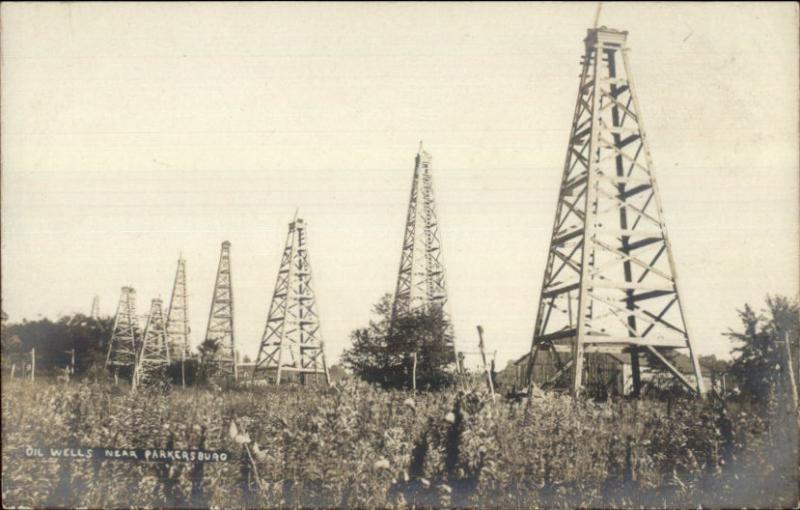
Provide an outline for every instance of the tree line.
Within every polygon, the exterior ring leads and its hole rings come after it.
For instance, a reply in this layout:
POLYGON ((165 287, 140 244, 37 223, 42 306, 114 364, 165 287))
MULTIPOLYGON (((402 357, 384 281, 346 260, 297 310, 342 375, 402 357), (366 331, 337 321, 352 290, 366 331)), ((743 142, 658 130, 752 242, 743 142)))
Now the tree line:
MULTIPOLYGON (((445 337, 449 325, 441 310, 436 308, 418 310, 392 320, 392 296, 386 293, 373 307, 373 319, 365 326, 354 330, 350 335, 351 345, 341 356, 342 365, 354 376, 386 388, 409 388, 412 384, 412 371, 419 389, 433 390, 454 384, 454 354, 445 337)), ((705 357, 711 378, 728 377, 728 386, 753 399, 766 399, 777 390, 789 392, 787 375, 791 368, 796 377, 800 368, 800 309, 797 298, 768 295, 760 311, 748 304, 738 311, 740 325, 723 333, 732 340, 731 360, 726 361, 705 357)), ((74 355, 76 376, 98 376, 103 370, 114 321, 113 317, 94 318, 79 313, 61 317, 54 321, 47 318, 10 323, 3 312, 2 317, 2 359, 5 372, 13 362, 24 362, 26 354, 35 348, 37 373, 53 372, 69 366, 74 355)), ((189 361, 189 379, 193 381, 204 356, 189 361)), ((198 348, 198 354, 207 353, 211 346, 202 343, 198 348)))

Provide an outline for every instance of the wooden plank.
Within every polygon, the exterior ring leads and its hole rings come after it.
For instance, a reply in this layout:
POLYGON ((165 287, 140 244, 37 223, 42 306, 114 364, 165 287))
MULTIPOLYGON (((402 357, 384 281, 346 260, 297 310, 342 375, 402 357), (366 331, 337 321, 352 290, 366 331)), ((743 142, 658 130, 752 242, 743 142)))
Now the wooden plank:
POLYGON ((575 283, 573 284, 561 287, 548 291, 542 293, 542 298, 547 299, 576 289, 579 287, 579 283, 575 283))
POLYGON ((601 234, 632 237, 654 237, 662 235, 660 231, 639 229, 626 229, 598 227, 595 231, 601 234))
POLYGON ((648 351, 654 355, 665 365, 667 369, 681 381, 689 390, 693 392, 697 392, 697 388, 691 384, 689 380, 675 367, 656 349, 651 346, 647 346, 648 351))
POLYGON ((616 145, 618 148, 622 148, 640 139, 641 138, 639 134, 638 133, 634 133, 623 139, 619 141, 616 145))
POLYGON ((558 340, 575 336, 577 334, 577 330, 573 329, 559 331, 552 333, 548 334, 537 337, 533 337, 535 342, 551 342, 555 340, 558 340))
POLYGON ((629 336, 610 336, 588 335, 584 338, 586 343, 601 344, 628 344, 646 346, 672 347, 681 348, 686 347, 686 343, 684 339, 679 340, 629 336))
MULTIPOLYGON (((602 345, 584 345, 584 353, 616 354, 621 354, 629 347, 625 346, 602 345)), ((552 347, 556 352, 572 354, 572 347, 569 345, 563 345, 559 344, 552 347)))
POLYGON ((624 353, 628 348, 627 346, 600 345, 586 345, 584 348, 584 352, 587 353, 612 354, 619 355, 624 353))
POLYGON ((659 291, 674 292, 674 287, 671 285, 662 285, 648 284, 636 282, 629 282, 606 280, 593 280, 589 286, 591 288, 604 288, 624 290, 654 290, 659 291))
POLYGON ((586 183, 588 176, 588 172, 583 172, 574 178, 570 181, 562 185, 561 194, 571 195, 572 190, 577 187, 586 183))
MULTIPOLYGON (((645 269, 645 273, 652 271, 655 274, 669 281, 673 281, 669 274, 663 272, 653 267, 652 264, 648 264, 640 259, 619 250, 595 238, 593 241, 605 249, 612 252, 618 256, 635 264, 645 269)), ((640 278, 636 283, 641 283, 644 278, 640 278)))
POLYGON ((624 192, 618 193, 618 199, 625 200, 639 193, 652 189, 652 185, 648 182, 649 183, 642 184, 626 190, 624 192))
POLYGON ((583 235, 584 231, 583 229, 577 229, 572 231, 564 233, 557 233, 557 236, 553 238, 552 243, 554 245, 560 245, 565 243, 570 240, 583 235))
POLYGON ((642 300, 650 299, 660 297, 667 295, 676 293, 676 288, 668 291, 662 290, 655 290, 647 292, 636 294, 628 298, 624 298, 623 301, 629 300, 634 302, 642 300))
MULTIPOLYGON (((615 98, 610 92, 602 91, 601 94, 606 97, 615 105, 622 110, 633 119, 638 122, 638 116, 615 98)), ((608 107, 607 105, 604 109, 608 107)))
POLYGON ((660 237, 652 237, 646 238, 633 242, 629 243, 627 247, 629 251, 630 250, 635 250, 659 242, 663 242, 665 238, 658 236, 660 237))
POLYGON ((543 382, 543 385, 552 383, 556 381, 563 373, 571 367, 573 360, 569 360, 560 368, 558 370, 552 377, 543 382))
POLYGON ((609 132, 613 134, 625 134, 630 135, 639 133, 638 127, 632 127, 634 128, 629 127, 613 126, 606 126, 605 129, 609 132))
POLYGON ((646 219, 658 227, 662 227, 661 222, 657 219, 647 213, 643 209, 639 209, 629 202, 623 201, 618 198, 616 194, 609 193, 604 189, 598 187, 598 192, 603 194, 607 198, 616 202, 615 207, 620 208, 624 207, 626 208, 638 217, 646 219))
POLYGON ((652 180, 648 178, 638 178, 628 177, 612 176, 601 174, 601 179, 605 180, 614 184, 649 184, 652 180))
MULTIPOLYGON (((321 368, 317 369, 307 368, 299 368, 288 366, 281 366, 281 372, 309 373, 324 373, 324 370, 321 368)), ((268 370, 276 370, 276 368, 272 367, 268 370)))

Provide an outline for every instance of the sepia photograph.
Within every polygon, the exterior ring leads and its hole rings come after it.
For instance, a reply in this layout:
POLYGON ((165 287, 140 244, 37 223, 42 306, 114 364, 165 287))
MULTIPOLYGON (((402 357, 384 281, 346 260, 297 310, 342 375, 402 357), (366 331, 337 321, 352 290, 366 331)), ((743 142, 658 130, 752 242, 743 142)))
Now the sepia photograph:
POLYGON ((2 508, 288 508, 495 508, 800 508, 800 8, 796 2, 21 2, 0 4, 0 304, 2 308, 2 508))

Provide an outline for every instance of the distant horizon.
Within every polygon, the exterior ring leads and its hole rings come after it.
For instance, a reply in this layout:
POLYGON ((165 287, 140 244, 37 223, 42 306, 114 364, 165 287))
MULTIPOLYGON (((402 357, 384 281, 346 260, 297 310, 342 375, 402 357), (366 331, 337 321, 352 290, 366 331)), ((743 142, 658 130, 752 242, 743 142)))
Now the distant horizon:
MULTIPOLYGON (((596 4, 411 4, 210 4, 2 4, 2 91, 2 308, 12 322, 90 312, 93 296, 100 297, 101 315, 114 315, 122 285, 137 289, 137 311, 146 312, 154 296, 168 304, 178 255, 186 258, 192 349, 203 340, 221 242, 230 240, 237 349, 255 360, 289 223, 297 207, 308 225, 309 249, 329 365, 337 363, 352 330, 367 325, 373 304, 395 288, 414 159, 420 139, 430 153, 451 311, 459 351, 477 348, 476 324, 484 326, 488 353, 498 350, 498 368, 529 351, 576 91, 584 38, 596 4)), ((760 310, 768 293, 798 298, 800 222, 798 203, 798 84, 797 9, 790 5, 604 4, 600 24, 628 30, 632 64, 690 330, 699 354, 730 360, 731 344, 723 332, 740 326, 736 311, 747 303, 760 310)))

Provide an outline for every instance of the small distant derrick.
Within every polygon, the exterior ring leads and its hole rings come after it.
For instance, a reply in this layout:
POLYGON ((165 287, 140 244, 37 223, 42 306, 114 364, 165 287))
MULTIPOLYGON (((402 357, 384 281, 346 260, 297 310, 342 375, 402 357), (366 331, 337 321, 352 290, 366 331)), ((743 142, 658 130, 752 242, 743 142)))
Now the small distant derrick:
POLYGON ((162 299, 152 299, 150 311, 142 338, 142 343, 133 379, 133 386, 137 387, 143 385, 162 384, 166 381, 167 371, 170 360, 162 308, 162 299))
POLYGON ((121 295, 117 309, 105 365, 106 370, 114 367, 115 371, 121 368, 129 369, 131 374, 136 364, 139 332, 138 319, 136 313, 136 290, 126 286, 121 288, 121 295))
POLYGON ((222 244, 210 311, 208 324, 204 344, 200 347, 205 351, 203 362, 208 377, 212 379, 217 378, 230 378, 237 379, 237 368, 235 360, 235 346, 233 312, 233 299, 230 252, 231 243, 225 240, 222 244))
POLYGON ((187 299, 186 276, 186 260, 179 256, 174 283, 166 319, 166 326, 167 344, 169 348, 170 359, 173 362, 184 360, 188 356, 189 342, 189 329, 187 299))
POLYGON ((287 372, 294 375, 300 383, 306 384, 308 375, 313 375, 316 381, 320 375, 324 376, 325 383, 329 384, 329 375, 326 363, 314 290, 306 240, 306 226, 302 219, 295 218, 290 225, 264 332, 253 372, 253 380, 262 379, 279 385, 287 372))
POLYGON ((98 319, 100 314, 99 309, 99 297, 100 296, 96 295, 93 297, 90 314, 90 318, 94 319, 98 319))

